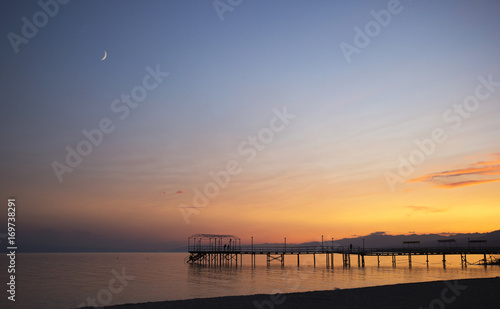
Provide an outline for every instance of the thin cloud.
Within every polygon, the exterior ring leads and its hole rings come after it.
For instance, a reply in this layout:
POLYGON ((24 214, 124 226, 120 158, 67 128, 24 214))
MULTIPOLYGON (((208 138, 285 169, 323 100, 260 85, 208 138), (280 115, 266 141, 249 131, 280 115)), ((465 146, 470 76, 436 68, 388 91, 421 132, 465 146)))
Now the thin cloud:
MULTIPOLYGON (((499 181, 500 179, 486 179, 480 176, 487 176, 500 175, 500 157, 499 157, 491 161, 480 161, 470 165, 469 167, 453 170, 444 171, 432 173, 423 176, 408 180, 407 182, 429 182, 437 184, 434 188, 452 189, 459 187, 482 184, 499 181), (459 177, 464 178, 469 178, 467 179, 456 179, 459 177)), ((498 154, 493 154, 490 156, 498 156, 498 154)))
MULTIPOLYGON (((435 179, 433 178, 440 177, 452 177, 468 175, 500 175, 500 166, 487 166, 489 167, 475 168, 467 168, 455 170, 439 172, 430 174, 420 177, 409 180, 408 182, 412 182, 431 181, 435 179)), ((481 164, 480 162, 476 164, 481 164)))
POLYGON ((410 205, 404 207, 407 208, 411 210, 416 211, 430 213, 435 213, 444 212, 448 210, 446 209, 440 209, 432 207, 423 206, 419 206, 410 205))
MULTIPOLYGON (((481 161, 475 164, 480 165, 499 165, 500 163, 500 158, 497 159, 493 161, 481 161)), ((500 157, 500 154, 496 154, 499 155, 500 157)))
MULTIPOLYGON (((174 193, 176 194, 183 194, 186 192, 182 190, 179 190, 174 193)), ((166 191, 162 191, 161 194, 165 195, 169 195, 170 193, 166 191)))
POLYGON ((460 187, 467 186, 476 185, 486 183, 496 182, 500 181, 500 179, 493 179, 489 180, 474 180, 457 182, 439 185, 434 187, 437 188, 443 188, 447 189, 460 187))

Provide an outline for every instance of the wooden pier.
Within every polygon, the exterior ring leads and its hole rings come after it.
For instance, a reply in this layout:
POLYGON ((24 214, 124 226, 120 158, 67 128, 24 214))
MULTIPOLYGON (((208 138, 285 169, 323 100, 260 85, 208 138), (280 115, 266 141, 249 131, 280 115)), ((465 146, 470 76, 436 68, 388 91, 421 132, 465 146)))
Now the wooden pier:
POLYGON ((253 243, 249 246, 241 246, 241 241, 238 237, 231 235, 197 234, 188 238, 188 251, 190 255, 184 259, 186 263, 220 266, 241 265, 243 255, 250 255, 251 265, 255 266, 256 255, 265 255, 268 267, 274 260, 285 266, 285 255, 297 255, 297 266, 300 266, 300 255, 313 255, 313 263, 316 268, 316 255, 324 255, 327 269, 334 266, 334 254, 342 255, 342 267, 351 267, 353 256, 357 261, 357 267, 365 267, 365 257, 377 257, 377 263, 380 267, 380 257, 392 257, 392 266, 396 268, 398 256, 408 256, 408 266, 412 268, 412 256, 426 256, 426 262, 429 267, 429 256, 436 255, 442 255, 443 267, 446 267, 446 256, 453 255, 460 255, 462 268, 467 266, 467 255, 483 255, 486 262, 487 255, 500 255, 500 247, 470 247, 444 246, 423 248, 419 247, 385 248, 367 248, 326 245, 316 246, 287 246, 285 241, 282 247, 254 247, 253 243))

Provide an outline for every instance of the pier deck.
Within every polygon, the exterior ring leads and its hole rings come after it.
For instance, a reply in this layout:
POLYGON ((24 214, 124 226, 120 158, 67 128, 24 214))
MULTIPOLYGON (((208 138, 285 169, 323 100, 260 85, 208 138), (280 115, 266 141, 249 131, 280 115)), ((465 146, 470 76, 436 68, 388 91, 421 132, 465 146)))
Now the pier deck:
POLYGON ((273 261, 277 260, 284 266, 284 255, 297 255, 297 265, 300 265, 300 255, 313 255, 314 259, 314 267, 316 264, 316 255, 321 254, 326 256, 326 263, 327 267, 333 266, 334 254, 338 254, 342 255, 343 267, 351 267, 351 256, 357 256, 358 264, 359 268, 365 266, 364 258, 368 256, 376 256, 379 264, 381 256, 391 256, 393 266, 396 267, 396 256, 408 256, 409 267, 411 267, 411 257, 418 255, 426 255, 428 264, 428 255, 443 255, 443 267, 446 267, 446 255, 461 255, 462 266, 467 266, 467 255, 482 255, 485 262, 488 255, 500 255, 500 247, 473 247, 469 246, 465 247, 452 246, 444 247, 414 247, 392 248, 366 248, 346 246, 305 246, 285 245, 279 247, 263 246, 259 247, 249 246, 241 246, 239 237, 227 235, 200 234, 191 236, 188 242, 188 251, 190 255, 184 260, 188 263, 195 263, 221 265, 235 263, 237 266, 239 260, 241 265, 242 255, 250 255, 252 264, 255 265, 255 257, 258 255, 266 255, 268 265, 273 261), (208 239, 208 245, 202 245, 201 239, 211 235, 208 239))

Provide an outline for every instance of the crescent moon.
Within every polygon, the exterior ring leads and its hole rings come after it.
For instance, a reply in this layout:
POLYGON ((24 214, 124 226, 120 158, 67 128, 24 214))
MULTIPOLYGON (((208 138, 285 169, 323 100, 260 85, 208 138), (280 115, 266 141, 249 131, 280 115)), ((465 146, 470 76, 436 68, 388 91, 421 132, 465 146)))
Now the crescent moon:
POLYGON ((104 53, 104 57, 100 60, 103 61, 107 58, 107 53, 105 49, 104 53))

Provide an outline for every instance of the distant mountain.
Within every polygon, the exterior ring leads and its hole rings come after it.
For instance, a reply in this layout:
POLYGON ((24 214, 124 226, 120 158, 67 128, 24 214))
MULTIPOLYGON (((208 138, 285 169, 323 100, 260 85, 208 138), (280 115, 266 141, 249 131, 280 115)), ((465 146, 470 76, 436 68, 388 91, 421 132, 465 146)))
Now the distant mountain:
POLYGON ((492 245, 499 246, 500 244, 500 230, 499 230, 489 233, 484 234, 484 238, 478 238, 480 239, 486 239, 488 244, 494 246, 492 245))
MULTIPOLYGON (((334 246, 346 246, 361 247, 363 246, 363 238, 365 248, 395 248, 404 246, 403 242, 408 241, 420 241, 420 247, 438 247, 438 240, 454 239, 457 246, 467 246, 469 240, 486 240, 488 246, 500 246, 500 230, 489 233, 462 233, 452 234, 448 233, 438 234, 425 234, 419 235, 415 234, 409 235, 389 235, 384 232, 375 232, 365 236, 361 236, 354 238, 346 238, 334 241, 334 246)), ((321 242, 307 242, 299 245, 312 246, 321 245, 321 242)), ((331 246, 331 241, 324 242, 324 246, 331 246)))

